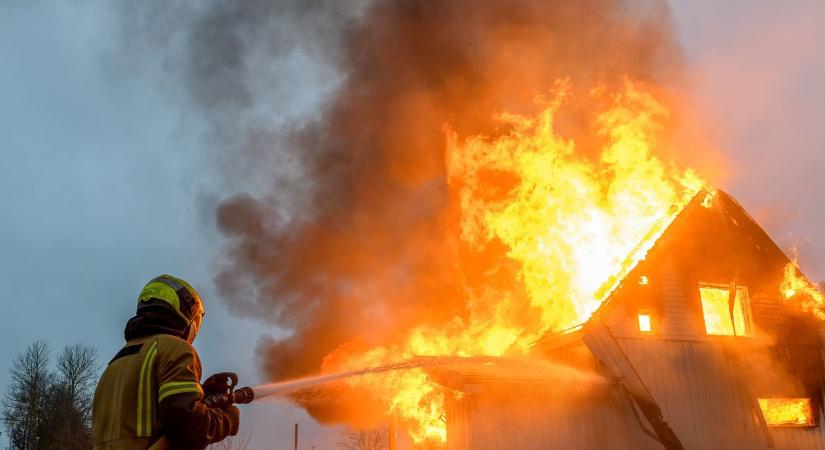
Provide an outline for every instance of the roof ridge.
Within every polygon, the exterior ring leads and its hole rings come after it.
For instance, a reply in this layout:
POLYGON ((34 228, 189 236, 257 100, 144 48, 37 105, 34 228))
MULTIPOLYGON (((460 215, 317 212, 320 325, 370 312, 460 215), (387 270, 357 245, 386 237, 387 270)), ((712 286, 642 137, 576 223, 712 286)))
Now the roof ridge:
MULTIPOLYGON (((600 307, 589 316, 581 325, 583 325, 589 322, 600 313, 611 300, 630 275, 642 262, 646 261, 648 256, 658 245, 661 241, 669 232, 676 221, 686 213, 686 211, 699 201, 701 195, 703 199, 712 194, 714 197, 719 190, 714 189, 702 188, 688 201, 685 204, 680 211, 676 213, 658 237, 653 241, 643 257, 637 260, 613 286, 600 303, 600 307)), ((643 244, 643 238, 636 247, 643 244)), ((632 256, 632 252, 626 257, 629 258, 632 256)))

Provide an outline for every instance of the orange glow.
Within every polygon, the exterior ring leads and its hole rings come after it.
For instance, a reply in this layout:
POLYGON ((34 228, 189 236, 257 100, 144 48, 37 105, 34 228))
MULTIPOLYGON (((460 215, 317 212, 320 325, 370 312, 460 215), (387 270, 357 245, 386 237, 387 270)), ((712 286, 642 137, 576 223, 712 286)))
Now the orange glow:
POLYGON ((781 284, 780 289, 783 296, 786 300, 792 300, 797 303, 806 311, 810 312, 820 319, 825 321, 825 297, 821 291, 803 275, 799 269, 797 262, 793 261, 785 267, 784 278, 781 284))
POLYGON ((773 398, 771 399, 758 399, 759 404, 766 421, 769 426, 810 426, 815 425, 812 406, 810 398, 773 398))
POLYGON ((730 288, 713 286, 700 286, 700 294, 707 335, 747 336, 752 334, 752 328, 749 299, 747 294, 747 290, 743 287, 737 287, 732 310, 730 303, 730 288))
POLYGON ((639 329, 642 333, 648 333, 652 332, 651 315, 645 313, 641 313, 638 315, 639 329))
MULTIPOLYGON (((668 110, 652 93, 629 81, 617 93, 599 89, 592 92, 594 104, 604 105, 596 121, 595 134, 603 146, 595 159, 576 152, 576 143, 558 134, 555 120, 569 93, 566 81, 558 83, 551 99, 542 101, 543 111, 534 116, 502 114, 499 119, 503 133, 493 136, 472 136, 461 139, 447 125, 446 174, 448 186, 460 206, 456 241, 480 253, 490 245, 505 245, 508 260, 496 265, 515 268, 521 289, 501 289, 493 283, 467 286, 466 316, 457 316, 446 326, 419 325, 400 338, 397 344, 359 352, 344 346, 326 358, 324 370, 352 369, 401 361, 414 356, 474 356, 527 355, 532 344, 547 332, 563 330, 585 322, 643 257, 683 208, 705 185, 691 170, 680 171, 653 156, 668 110)), ((369 375, 347 381, 353 388, 364 389, 385 405, 408 429, 414 442, 446 441, 446 427, 442 420, 444 393, 440 385, 434 384, 421 369, 369 375)), ((649 314, 645 326, 651 327, 649 314)))
POLYGON ((700 287, 700 293, 705 323, 706 331, 708 335, 734 335, 733 323, 730 317, 728 308, 729 298, 729 290, 712 287, 700 287))
POLYGON ((649 278, 646 276, 641 276, 639 280, 639 284, 644 286, 649 284, 649 278))

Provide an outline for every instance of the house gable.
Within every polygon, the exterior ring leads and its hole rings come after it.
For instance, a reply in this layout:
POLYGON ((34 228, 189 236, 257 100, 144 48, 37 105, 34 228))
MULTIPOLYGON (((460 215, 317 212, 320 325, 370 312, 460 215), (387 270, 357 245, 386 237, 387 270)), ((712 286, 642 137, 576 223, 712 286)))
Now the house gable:
POLYGON ((743 290, 754 330, 753 336, 792 337, 795 342, 819 342, 819 323, 782 299, 779 288, 788 258, 761 228, 732 197, 719 190, 709 203, 705 193, 700 193, 684 209, 650 251, 647 257, 636 266, 593 317, 603 320, 617 337, 635 337, 646 336, 673 339, 699 340, 714 339, 706 329, 699 286, 713 286, 728 290, 735 286, 743 290), (639 313, 649 316, 652 331, 643 334, 639 328, 639 313))

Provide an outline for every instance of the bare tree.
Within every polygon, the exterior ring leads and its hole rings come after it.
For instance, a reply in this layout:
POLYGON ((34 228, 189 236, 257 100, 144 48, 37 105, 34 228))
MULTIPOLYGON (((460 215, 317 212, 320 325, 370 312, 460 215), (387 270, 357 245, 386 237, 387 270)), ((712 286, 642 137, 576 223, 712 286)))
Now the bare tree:
POLYGON ((57 380, 65 389, 72 408, 82 413, 81 418, 84 424, 91 425, 91 409, 98 369, 96 348, 79 344, 75 344, 64 348, 57 360, 57 380))
POLYGON ((56 448, 68 450, 83 450, 91 447, 91 410, 97 373, 97 351, 91 347, 78 344, 65 347, 57 359, 57 370, 50 391, 50 409, 47 424, 48 431, 45 442, 40 442, 40 449, 56 448))
POLYGON ((352 430, 343 433, 340 439, 337 443, 338 450, 386 450, 389 444, 388 441, 389 436, 388 431, 385 427, 380 427, 366 430, 352 430))
POLYGON ((39 450, 83 450, 91 448, 91 410, 94 385, 97 373, 96 351, 90 347, 79 345, 68 346, 58 355, 56 371, 52 373, 49 369, 49 350, 46 341, 37 341, 29 346, 26 351, 16 357, 10 371, 10 382, 2 407, 2 417, 10 443, 10 448, 26 450, 35 448, 39 450))
POLYGON ((49 392, 52 381, 48 368, 49 360, 49 353, 48 344, 44 341, 36 341, 15 358, 10 373, 10 380, 7 393, 4 399, 2 417, 11 447, 18 449, 26 449, 31 448, 36 444, 46 419, 46 412, 48 408, 49 392))
POLYGON ((207 448, 214 450, 246 450, 248 447, 251 439, 251 435, 246 435, 245 437, 241 438, 234 436, 227 438, 220 442, 211 445, 207 448))

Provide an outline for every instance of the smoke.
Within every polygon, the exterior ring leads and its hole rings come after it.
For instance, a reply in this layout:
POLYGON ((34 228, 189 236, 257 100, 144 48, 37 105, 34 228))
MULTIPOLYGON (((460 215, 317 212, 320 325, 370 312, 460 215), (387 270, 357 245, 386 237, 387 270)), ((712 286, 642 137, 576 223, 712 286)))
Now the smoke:
MULTIPOLYGON (((122 12, 128 55, 169 70, 186 89, 182 99, 192 116, 204 119, 209 160, 222 173, 221 200, 214 209, 217 225, 225 240, 216 266, 215 283, 234 313, 263 320, 290 332, 285 338, 264 340, 258 350, 264 372, 275 380, 318 371, 325 356, 342 346, 366 348, 391 342, 414 325, 438 325, 467 315, 466 303, 478 279, 518 291, 513 268, 508 266, 503 248, 488 248, 482 258, 456 241, 456 202, 446 185, 444 168, 445 124, 459 136, 502 133, 493 117, 502 112, 528 113, 536 109, 535 96, 548 93, 557 80, 570 80, 572 94, 569 108, 558 124, 565 136, 583 143, 578 149, 587 154, 593 114, 584 98, 593 87, 620 85, 627 77, 665 90, 681 80, 681 53, 673 38, 668 7, 657 0, 492 0, 339 2, 307 1, 217 1, 207 2, 130 2, 122 12)), ((529 321, 532 313, 527 305, 520 313, 529 321)))

